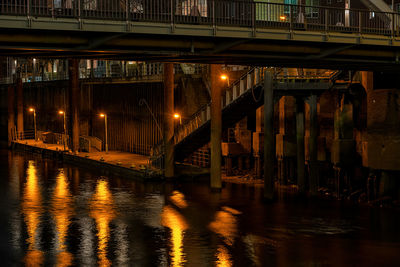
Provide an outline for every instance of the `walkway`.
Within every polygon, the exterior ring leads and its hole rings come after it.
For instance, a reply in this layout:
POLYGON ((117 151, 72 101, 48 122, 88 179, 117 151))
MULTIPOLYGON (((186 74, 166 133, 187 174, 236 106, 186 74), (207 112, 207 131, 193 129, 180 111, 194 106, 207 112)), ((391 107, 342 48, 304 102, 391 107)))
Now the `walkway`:
MULTIPOLYGON (((109 151, 108 153, 104 152, 90 152, 92 153, 83 152, 79 153, 73 156, 85 159, 89 159, 95 161, 107 163, 113 165, 140 171, 145 171, 148 167, 148 157, 146 156, 125 152, 117 151, 109 151)), ((23 144, 34 147, 41 148, 53 151, 63 151, 63 145, 51 144, 46 144, 41 141, 29 140, 14 141, 17 143, 23 144)))
POLYGON ((295 66, 330 68, 335 69, 345 65, 349 68, 388 68, 399 67, 395 60, 399 56, 393 47, 400 47, 399 14, 395 13, 376 12, 372 19, 370 10, 359 10, 310 6, 303 6, 251 1, 203 1, 209 5, 201 4, 194 5, 192 1, 145 0, 136 2, 136 6, 127 6, 125 1, 107 1, 107 5, 89 6, 67 6, 29 5, 25 2, 1 3, 0 8, 0 38, 2 42, 0 53, 8 56, 57 57, 64 56, 110 58, 132 58, 139 60, 216 63, 245 64, 261 64, 295 66))

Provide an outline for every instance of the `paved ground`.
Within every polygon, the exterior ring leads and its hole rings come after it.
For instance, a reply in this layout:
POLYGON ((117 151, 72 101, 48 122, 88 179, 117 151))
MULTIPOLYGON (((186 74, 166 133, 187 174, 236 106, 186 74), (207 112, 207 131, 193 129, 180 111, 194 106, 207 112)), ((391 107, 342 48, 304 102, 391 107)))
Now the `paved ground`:
MULTIPOLYGON (((108 153, 104 152, 90 152, 92 153, 82 152, 78 153, 77 156, 82 157, 88 158, 93 160, 105 162, 129 168, 133 168, 138 169, 142 166, 147 166, 148 162, 148 157, 146 156, 125 152, 117 151, 109 151, 108 153)), ((19 142, 27 145, 39 147, 57 151, 58 150, 62 150, 64 149, 63 145, 51 144, 45 144, 41 141, 29 140, 24 140, 19 142)))

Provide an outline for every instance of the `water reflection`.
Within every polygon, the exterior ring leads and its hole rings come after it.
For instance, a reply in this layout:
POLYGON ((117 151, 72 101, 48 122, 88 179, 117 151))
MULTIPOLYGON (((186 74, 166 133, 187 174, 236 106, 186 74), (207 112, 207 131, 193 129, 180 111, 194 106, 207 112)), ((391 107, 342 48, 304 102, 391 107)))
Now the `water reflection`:
POLYGON ((73 206, 71 194, 69 190, 69 183, 65 175, 63 170, 61 170, 58 175, 56 179, 56 185, 53 193, 52 206, 52 211, 56 229, 57 233, 56 235, 57 239, 56 241, 57 247, 57 266, 71 266, 73 258, 72 254, 68 252, 65 240, 67 236, 68 230, 71 220, 73 213, 73 206))
POLYGON ((214 232, 220 236, 225 244, 219 245, 217 250, 216 257, 217 258, 216 265, 219 266, 232 266, 232 259, 227 247, 229 246, 233 246, 238 230, 238 224, 236 216, 240 214, 240 212, 232 208, 226 206, 221 208, 223 209, 215 214, 215 219, 209 224, 209 228, 214 232))
POLYGON ((178 191, 173 191, 171 197, 170 195, 170 199, 174 205, 175 204, 177 207, 182 208, 186 208, 188 205, 185 199, 185 195, 178 191))
POLYGON ((223 210, 216 213, 214 221, 210 223, 209 228, 223 238, 223 240, 227 245, 232 246, 235 240, 235 238, 237 234, 237 218, 233 215, 237 215, 241 213, 240 212, 228 207, 222 207, 223 210))
POLYGON ((28 250, 24 260, 27 265, 34 266, 40 266, 43 262, 43 258, 44 254, 40 248, 40 242, 39 238, 41 229, 40 228, 40 219, 44 209, 42 205, 41 187, 38 180, 37 171, 33 161, 29 161, 28 165, 26 182, 24 186, 22 206, 22 212, 24 215, 24 219, 26 224, 28 237, 26 241, 28 245, 28 250))
POLYGON ((3 206, 0 210, 0 234, 1 266, 27 265, 32 266, 65 266, 69 265, 82 266, 110 265, 121 266, 261 266, 397 266, 400 259, 399 249, 400 243, 400 213, 393 209, 377 209, 349 206, 346 202, 316 201, 300 201, 296 199, 285 198, 274 203, 265 203, 253 196, 254 190, 246 186, 225 186, 220 194, 210 193, 208 185, 179 183, 172 184, 168 187, 148 185, 114 177, 99 177, 95 173, 31 155, 8 154, 0 151, 0 176, 5 178, 0 180, 0 202, 3 206))
POLYGON ((228 250, 225 246, 221 245, 218 248, 216 258, 217 256, 216 266, 219 267, 228 267, 232 266, 232 262, 231 257, 228 250))
MULTIPOLYGON (((23 165, 24 161, 20 158, 14 161, 10 160, 11 156, 11 153, 9 153, 9 162, 8 160, 9 168, 9 173, 10 177, 9 186, 10 199, 13 207, 19 206, 20 200, 20 177, 24 177, 22 172, 24 171, 23 165)), ((20 252, 21 230, 21 216, 20 209, 14 208, 11 213, 10 218, 11 218, 10 222, 11 232, 11 243, 16 252, 17 251, 20 252)))
POLYGON ((162 225, 169 228, 171 231, 171 250, 170 254, 171 258, 171 266, 182 266, 185 262, 185 255, 183 251, 183 245, 184 231, 188 229, 188 225, 185 219, 180 213, 170 206, 164 206, 161 217, 162 219, 162 225))
POLYGON ((98 264, 101 266, 110 266, 111 262, 107 256, 108 245, 110 238, 110 222, 116 217, 116 213, 115 209, 112 195, 109 186, 108 182, 105 180, 98 180, 96 187, 95 192, 90 202, 90 216, 94 218, 96 222, 98 242, 98 264))

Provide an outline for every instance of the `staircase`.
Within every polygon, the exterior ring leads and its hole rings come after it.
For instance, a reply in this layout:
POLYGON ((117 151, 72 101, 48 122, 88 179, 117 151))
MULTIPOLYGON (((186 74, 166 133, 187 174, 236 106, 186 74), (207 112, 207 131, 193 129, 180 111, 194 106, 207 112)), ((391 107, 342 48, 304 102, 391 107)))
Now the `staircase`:
MULTIPOLYGON (((256 109, 263 105, 263 79, 265 70, 272 72, 274 77, 274 95, 309 95, 313 93, 322 92, 331 88, 334 83, 334 79, 339 76, 337 71, 327 71, 321 74, 315 74, 303 73, 290 76, 279 69, 273 68, 253 68, 224 90, 222 97, 222 129, 224 130, 233 126, 239 121, 249 115, 254 113, 256 109)), ((210 103, 203 107, 197 112, 185 123, 178 126, 175 130, 174 142, 175 144, 175 161, 182 161, 195 151, 202 147, 210 141, 210 128, 211 124, 210 117, 210 103)), ((163 153, 162 146, 158 145, 153 151, 153 160, 159 159, 163 153)))
POLYGON ((380 12, 392 13, 393 11, 385 1, 381 0, 361 0, 362 3, 371 10, 373 11, 380 12))
POLYGON ((395 21, 395 25, 399 26, 400 20, 399 22, 397 16, 393 16, 392 13, 395 13, 394 12, 385 1, 381 0, 361 0, 362 3, 369 9, 375 12, 376 12, 376 16, 380 18, 383 22, 384 21, 389 27, 392 23, 393 18, 395 21))

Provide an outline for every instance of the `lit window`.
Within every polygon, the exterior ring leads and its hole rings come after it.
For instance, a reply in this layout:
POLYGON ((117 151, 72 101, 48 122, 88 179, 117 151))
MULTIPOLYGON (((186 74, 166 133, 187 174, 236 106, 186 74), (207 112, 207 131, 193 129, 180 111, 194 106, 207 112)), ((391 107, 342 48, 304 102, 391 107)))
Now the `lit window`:
POLYGON ((369 14, 369 19, 374 19, 375 17, 375 12, 371 11, 369 14))

